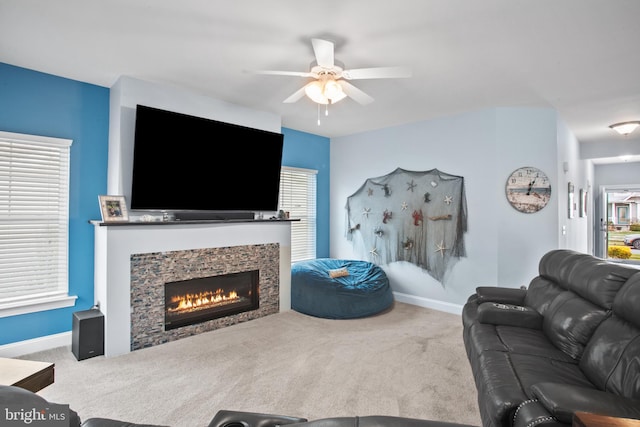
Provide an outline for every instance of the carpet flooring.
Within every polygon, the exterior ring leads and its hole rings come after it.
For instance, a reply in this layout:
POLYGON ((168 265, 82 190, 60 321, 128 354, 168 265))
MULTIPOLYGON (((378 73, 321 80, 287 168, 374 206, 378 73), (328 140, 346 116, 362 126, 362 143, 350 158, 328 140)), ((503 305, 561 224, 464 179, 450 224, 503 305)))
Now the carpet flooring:
POLYGON ((456 315, 398 302, 390 309, 378 315, 362 319, 334 320, 312 317, 293 311, 284 312, 168 343, 109 358, 103 356, 77 361, 67 346, 23 356, 24 359, 55 362, 55 383, 38 393, 52 402, 70 405, 84 420, 93 417, 113 418, 133 422, 187 427, 206 426, 217 411, 223 409, 288 415, 314 419, 338 416, 389 415, 481 425, 477 403, 477 394, 463 344, 461 318, 456 315))

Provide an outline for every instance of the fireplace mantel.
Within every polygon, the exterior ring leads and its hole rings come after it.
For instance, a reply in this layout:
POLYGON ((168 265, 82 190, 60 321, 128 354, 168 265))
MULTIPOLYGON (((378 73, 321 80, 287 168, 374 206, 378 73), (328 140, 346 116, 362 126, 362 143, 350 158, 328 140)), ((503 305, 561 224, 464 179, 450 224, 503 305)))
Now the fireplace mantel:
POLYGON ((94 281, 95 293, 94 298, 105 318, 105 356, 109 357, 130 352, 131 340, 131 255, 149 253, 275 243, 279 243, 279 311, 290 311, 291 222, 286 220, 257 220, 255 221, 183 221, 147 223, 128 222, 124 227, 122 223, 111 223, 93 222, 95 238, 95 272, 94 281))

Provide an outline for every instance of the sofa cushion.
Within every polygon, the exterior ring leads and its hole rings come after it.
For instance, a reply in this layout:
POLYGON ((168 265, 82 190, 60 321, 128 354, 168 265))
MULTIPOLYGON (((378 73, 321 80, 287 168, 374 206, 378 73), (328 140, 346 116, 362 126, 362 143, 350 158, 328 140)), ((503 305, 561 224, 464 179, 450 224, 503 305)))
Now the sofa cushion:
POLYGON ((618 292, 630 277, 639 272, 635 268, 622 264, 616 264, 595 258, 591 257, 579 260, 572 272, 569 284, 569 289, 582 297, 599 306, 606 309, 611 309, 614 299, 618 292))
POLYGON ((640 326, 639 314, 640 300, 640 276, 633 276, 618 294, 613 305, 613 315, 602 323, 595 332, 585 349, 580 365, 586 376, 600 389, 633 399, 640 399, 640 326))
POLYGON ((536 384, 543 382, 555 382, 588 388, 595 389, 594 385, 587 379, 576 363, 569 363, 537 356, 524 354, 511 354, 511 363, 523 389, 528 398, 533 398, 531 387, 536 384))
POLYGON ((613 308, 615 315, 625 320, 633 325, 637 328, 640 328, 640 273, 638 273, 631 278, 627 282, 617 295, 614 301, 613 308))
POLYGON ((553 345, 544 334, 542 330, 505 326, 496 327, 496 332, 500 340, 510 353, 521 354, 541 357, 547 359, 568 363, 577 363, 573 359, 553 345))
POLYGON ((528 399, 512 366, 509 354, 505 352, 495 351, 486 351, 471 360, 470 361, 479 398, 478 401, 481 418, 484 426, 508 426, 512 414, 520 403, 528 399))
POLYGON ((540 260, 539 265, 539 276, 556 283, 564 289, 568 290, 570 285, 571 277, 578 263, 582 260, 592 259, 592 257, 586 254, 566 249, 548 251, 540 260))
POLYGON ((543 327, 544 333, 553 344, 572 358, 579 359, 582 355, 585 346, 595 330, 608 315, 608 311, 591 303, 570 291, 565 291, 554 299, 544 316, 543 327))
POLYGON ((531 281, 525 297, 523 305, 534 309, 539 313, 544 316, 552 301, 561 293, 565 291, 565 289, 548 279, 538 276, 531 281))
POLYGON ((496 326, 492 324, 487 324, 476 322, 468 327, 469 334, 464 335, 465 341, 466 339, 465 346, 468 353, 471 357, 475 357, 484 351, 508 351, 508 349, 500 338, 496 330, 496 326))

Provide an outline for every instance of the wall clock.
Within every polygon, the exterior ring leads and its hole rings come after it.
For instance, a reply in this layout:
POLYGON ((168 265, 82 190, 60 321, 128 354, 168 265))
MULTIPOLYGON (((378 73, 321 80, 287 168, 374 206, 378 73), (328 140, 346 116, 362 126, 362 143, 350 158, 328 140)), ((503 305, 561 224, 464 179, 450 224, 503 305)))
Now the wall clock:
POLYGON ((522 167, 515 170, 508 178, 506 184, 506 196, 508 201, 516 210, 526 213, 534 213, 540 210, 546 206, 550 199, 551 193, 551 186, 548 178, 544 172, 537 168, 533 167, 522 167))

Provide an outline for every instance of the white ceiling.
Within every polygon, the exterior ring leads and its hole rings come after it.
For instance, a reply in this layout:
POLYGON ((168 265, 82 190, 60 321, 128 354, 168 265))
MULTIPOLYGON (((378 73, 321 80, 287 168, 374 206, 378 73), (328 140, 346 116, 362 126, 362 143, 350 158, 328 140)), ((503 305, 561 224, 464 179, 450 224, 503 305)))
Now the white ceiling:
MULTIPOLYGON (((581 142, 618 141, 622 138, 607 127, 614 122, 640 120, 640 0, 325 0, 321 1, 289 0, 0 0, 0 62, 109 87, 122 75, 177 86, 232 103, 279 114, 285 127, 330 137, 334 137, 491 107, 510 106, 554 107, 581 142), (336 104, 318 127, 316 105, 305 98, 292 105, 281 102, 308 81, 302 77, 258 75, 245 71, 266 70, 307 71, 314 58, 310 38, 326 38, 336 43, 335 57, 349 68, 388 66, 407 66, 413 68, 412 78, 350 81, 376 100, 365 107, 348 98, 336 104)), ((625 139, 640 141, 640 129, 625 139)))

